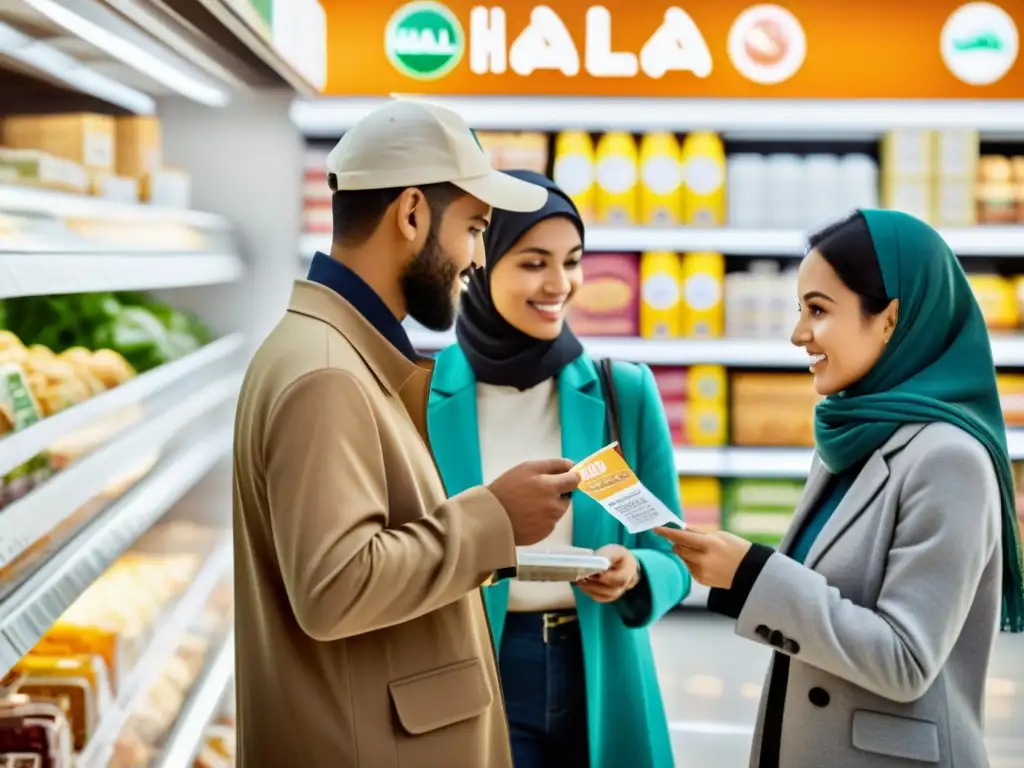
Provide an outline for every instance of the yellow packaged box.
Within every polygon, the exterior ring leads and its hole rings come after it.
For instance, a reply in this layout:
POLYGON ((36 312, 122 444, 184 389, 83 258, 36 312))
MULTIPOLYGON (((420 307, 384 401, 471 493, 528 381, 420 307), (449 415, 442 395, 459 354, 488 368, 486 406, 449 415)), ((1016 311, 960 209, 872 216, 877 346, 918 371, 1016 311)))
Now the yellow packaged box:
POLYGON ((679 487, 684 515, 688 528, 701 532, 711 532, 719 529, 721 524, 722 484, 717 477, 684 477, 679 479, 679 487))
POLYGON ((595 162, 594 147, 590 134, 582 131, 567 131, 559 134, 555 142, 555 151, 553 169, 553 181, 572 199, 584 221, 589 223, 595 220, 595 162))
POLYGON ((115 168, 117 175, 138 180, 149 174, 157 172, 163 165, 162 144, 162 132, 160 120, 153 116, 125 116, 116 118, 116 159, 115 168))
POLYGON ((636 224, 638 220, 638 156, 636 142, 631 134, 617 131, 604 134, 597 143, 596 156, 595 220, 599 223, 614 226, 622 226, 636 224))
POLYGON ((18 692, 32 697, 54 701, 64 709, 70 721, 75 751, 80 751, 92 736, 102 714, 111 701, 111 693, 104 662, 100 657, 88 655, 48 656, 29 654, 21 659, 15 668, 23 677, 18 687, 18 692))
POLYGON ((716 447, 726 445, 728 437, 728 407, 726 402, 717 402, 686 401, 683 410, 683 432, 685 440, 684 444, 703 447, 716 447))
POLYGON ((725 260, 723 253, 695 252, 683 255, 680 269, 681 291, 681 336, 689 338, 717 338, 723 336, 725 323, 724 308, 725 260))
POLYGON ((682 313, 680 299, 682 276, 682 263, 680 257, 675 252, 650 252, 642 254, 640 264, 640 280, 641 284, 640 305, 640 333, 643 338, 656 339, 671 339, 679 336, 682 328, 682 313))
POLYGON ((813 415, 814 407, 821 398, 814 390, 812 376, 801 373, 733 373, 731 377, 731 415, 733 444, 745 446, 814 446, 813 415))
POLYGON ((638 224, 652 226, 668 226, 679 222, 681 207, 681 148, 675 134, 660 132, 645 134, 641 140, 639 153, 640 175, 638 224))
POLYGON ((726 368, 720 365, 693 365, 688 370, 688 390, 687 397, 689 401, 702 404, 714 404, 725 403, 727 399, 727 386, 728 380, 726 368))
MULTIPOLYGON (((1024 375, 1018 374, 1006 374, 1000 373, 997 377, 997 385, 1004 418, 1007 428, 1019 428, 1024 427, 1024 375)), ((1016 474, 1019 478, 1021 465, 1015 465, 1016 474)))
POLYGON ((113 172, 115 163, 115 121, 111 116, 87 113, 54 115, 9 117, 3 120, 0 144, 17 149, 36 149, 77 163, 92 171, 113 172))
POLYGON ((698 131, 688 134, 683 143, 681 153, 682 186, 681 191, 681 223, 688 226, 711 227, 724 225, 726 206, 726 163, 724 147, 718 134, 698 131))
POLYGON ((994 331, 1009 331, 1019 327, 1021 320, 1020 307, 1017 300, 1016 287, 1012 281, 997 274, 983 274, 976 273, 968 275, 969 283, 982 311, 987 327, 994 331))

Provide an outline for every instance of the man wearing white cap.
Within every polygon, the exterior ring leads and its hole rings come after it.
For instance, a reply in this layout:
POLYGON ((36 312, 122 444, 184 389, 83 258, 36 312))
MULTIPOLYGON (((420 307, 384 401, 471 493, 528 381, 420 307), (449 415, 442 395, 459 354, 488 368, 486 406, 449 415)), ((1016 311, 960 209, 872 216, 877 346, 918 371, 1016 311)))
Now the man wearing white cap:
POLYGON ((287 313, 253 358, 238 401, 234 461, 238 764, 247 768, 512 768, 508 736, 490 636, 479 587, 515 571, 515 547, 543 540, 564 513, 578 478, 564 458, 519 465, 492 483, 446 499, 427 444, 425 416, 431 366, 413 348, 400 322, 408 315, 436 331, 453 325, 462 276, 483 259, 481 235, 493 206, 525 212, 542 207, 547 191, 494 171, 466 123, 447 109, 398 100, 367 116, 347 133, 328 157, 328 178, 333 194, 334 234, 331 255, 316 254, 306 280, 296 281, 287 313))

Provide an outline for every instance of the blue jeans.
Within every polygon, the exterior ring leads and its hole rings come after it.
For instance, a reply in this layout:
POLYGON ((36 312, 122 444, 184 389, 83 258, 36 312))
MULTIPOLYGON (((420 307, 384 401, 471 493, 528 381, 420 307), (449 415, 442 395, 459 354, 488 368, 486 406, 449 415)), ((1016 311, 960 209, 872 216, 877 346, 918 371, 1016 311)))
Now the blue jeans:
POLYGON ((499 657, 501 678, 510 731, 514 768, 585 768, 589 765, 585 682, 581 636, 574 611, 559 611, 546 613, 507 613, 499 657))

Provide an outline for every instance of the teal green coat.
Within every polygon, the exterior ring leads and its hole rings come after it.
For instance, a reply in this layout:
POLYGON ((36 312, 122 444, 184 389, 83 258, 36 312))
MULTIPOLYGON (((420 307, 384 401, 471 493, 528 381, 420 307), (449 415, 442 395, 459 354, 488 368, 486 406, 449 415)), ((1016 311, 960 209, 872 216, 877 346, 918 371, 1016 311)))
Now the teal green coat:
MULTIPOLYGON (((598 604, 574 587, 584 650, 591 768, 668 768, 675 765, 647 627, 683 600, 690 590, 690 575, 664 539, 650 532, 633 535, 595 502, 578 492, 573 497, 573 544, 593 549, 615 542, 631 549, 643 567, 644 579, 629 598, 610 604, 598 604)), ((449 496, 482 483, 475 377, 461 349, 452 345, 438 356, 433 374, 427 418, 432 450, 449 496)), ((618 363, 614 368, 623 452, 642 482, 672 510, 682 515, 672 442, 653 375, 647 366, 618 363)), ((563 456, 579 462, 606 444, 604 399, 595 363, 585 356, 567 366, 559 375, 558 388, 563 456)), ((506 580, 483 590, 495 644, 500 649, 510 589, 506 580)))

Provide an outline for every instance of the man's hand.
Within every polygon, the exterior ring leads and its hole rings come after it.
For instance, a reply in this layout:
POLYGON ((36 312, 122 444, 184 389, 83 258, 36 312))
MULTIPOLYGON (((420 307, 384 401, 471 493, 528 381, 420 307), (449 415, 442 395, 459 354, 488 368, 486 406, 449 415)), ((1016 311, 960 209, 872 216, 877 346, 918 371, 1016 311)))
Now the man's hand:
POLYGON ((612 562, 608 570, 577 582, 578 588, 597 603, 609 603, 619 599, 626 592, 636 586, 639 581, 639 565, 637 559, 629 549, 617 544, 610 544, 596 550, 595 554, 606 557, 612 562))
POLYGON ((570 502, 570 495, 578 486, 581 477, 571 469, 575 465, 569 459, 554 459, 525 462, 509 470, 494 480, 488 487, 505 509, 512 525, 516 546, 526 546, 538 543, 547 537, 566 512, 570 502))
POLYGON ((751 542, 724 531, 716 531, 712 533, 700 533, 690 530, 681 530, 665 527, 658 527, 655 532, 672 542, 674 553, 684 561, 694 579, 707 587, 725 589, 731 588, 736 572, 751 546, 751 542))

